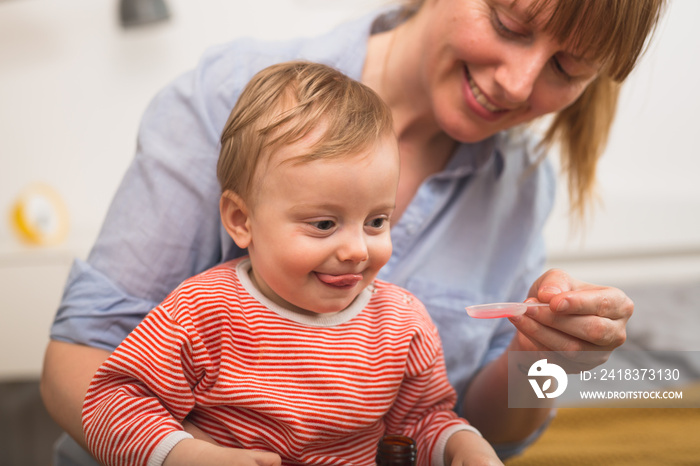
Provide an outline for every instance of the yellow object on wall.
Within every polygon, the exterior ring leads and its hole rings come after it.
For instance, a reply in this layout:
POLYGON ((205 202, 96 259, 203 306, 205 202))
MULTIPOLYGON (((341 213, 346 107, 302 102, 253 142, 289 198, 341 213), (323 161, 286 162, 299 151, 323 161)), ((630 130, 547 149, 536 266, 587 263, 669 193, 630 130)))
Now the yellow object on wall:
POLYGON ((13 206, 11 216, 11 222, 18 236, 26 242, 37 245, 55 245, 65 240, 68 232, 68 211, 60 195, 50 186, 43 184, 33 184, 22 191, 13 206))

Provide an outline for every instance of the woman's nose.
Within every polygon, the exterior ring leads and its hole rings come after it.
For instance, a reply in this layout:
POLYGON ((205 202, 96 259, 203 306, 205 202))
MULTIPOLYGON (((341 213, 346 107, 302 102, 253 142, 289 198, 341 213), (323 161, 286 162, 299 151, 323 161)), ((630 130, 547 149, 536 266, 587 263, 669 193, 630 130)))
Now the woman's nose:
POLYGON ((548 55, 543 51, 536 49, 523 53, 514 53, 501 63, 496 70, 495 75, 495 79, 502 92, 503 97, 506 102, 515 106, 525 103, 531 96, 536 83, 549 59, 548 55))

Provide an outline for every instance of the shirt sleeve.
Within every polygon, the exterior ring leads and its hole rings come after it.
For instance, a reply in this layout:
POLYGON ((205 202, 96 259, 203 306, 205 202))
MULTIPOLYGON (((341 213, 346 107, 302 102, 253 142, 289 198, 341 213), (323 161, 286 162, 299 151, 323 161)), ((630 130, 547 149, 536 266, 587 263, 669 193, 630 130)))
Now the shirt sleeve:
POLYGON ((237 95, 237 87, 221 77, 221 59, 205 57, 198 68, 181 76, 157 95, 145 111, 139 130, 135 156, 125 174, 109 208, 101 230, 86 262, 74 263, 51 333, 53 339, 95 346, 110 350, 116 347, 155 304, 159 303, 184 280, 224 260, 241 254, 221 229, 218 207, 220 189, 216 174, 220 132, 237 95), (227 89, 226 95, 220 95, 222 87, 227 89))
POLYGON ((113 351, 132 329, 133 330, 144 317, 148 311, 156 306, 157 302, 130 295, 118 286, 108 277, 86 262, 76 260, 71 269, 60 305, 51 329, 51 339, 90 346, 113 351))
POLYGON ((161 306, 148 315, 100 367, 88 388, 83 408, 83 426, 88 446, 98 460, 105 465, 151 465, 156 457, 161 463, 178 441, 188 437, 184 432, 181 423, 195 405, 193 374, 197 373, 193 360, 206 361, 206 355, 195 335, 189 335, 187 329, 171 318, 161 306))
POLYGON ((443 352, 437 330, 427 316, 427 311, 422 311, 425 315, 424 326, 415 336, 408 355, 405 377, 393 406, 385 418, 388 433, 398 433, 412 438, 416 441, 418 454, 416 463, 421 464, 439 466, 443 464, 444 450, 448 436, 459 430, 471 430, 479 434, 466 420, 459 418, 453 410, 457 398, 456 393, 448 381, 445 366, 443 352))

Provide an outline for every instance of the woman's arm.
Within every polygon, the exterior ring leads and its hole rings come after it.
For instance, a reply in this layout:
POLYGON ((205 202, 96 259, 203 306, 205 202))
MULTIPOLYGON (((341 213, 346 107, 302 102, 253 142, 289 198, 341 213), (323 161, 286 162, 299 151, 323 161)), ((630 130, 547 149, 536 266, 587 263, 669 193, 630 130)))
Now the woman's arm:
MULTIPOLYGON (((489 442, 494 445, 521 442, 542 426, 549 417, 554 404, 552 399, 540 400, 541 408, 508 408, 508 350, 503 355, 484 367, 474 378, 467 390, 462 411, 471 424, 480 431, 489 442)), ((513 374, 517 377, 523 374, 513 374)))
POLYGON ((82 345, 57 341, 50 341, 46 349, 43 369, 40 386, 42 399, 50 415, 77 443, 86 448, 85 440, 82 429, 81 414, 83 402, 89 384, 98 367, 106 360, 110 353, 105 350, 82 345))

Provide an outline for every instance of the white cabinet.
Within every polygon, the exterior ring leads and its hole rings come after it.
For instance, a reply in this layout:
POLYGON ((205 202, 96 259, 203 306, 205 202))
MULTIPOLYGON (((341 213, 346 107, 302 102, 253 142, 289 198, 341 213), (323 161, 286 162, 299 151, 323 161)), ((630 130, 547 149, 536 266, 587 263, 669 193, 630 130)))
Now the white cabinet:
POLYGON ((40 374, 45 346, 48 341, 49 329, 58 304, 71 262, 71 254, 67 251, 50 250, 40 251, 22 251, 0 254, 0 380, 34 378, 40 374))

